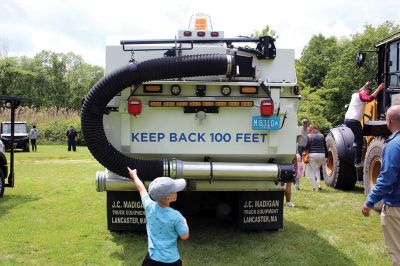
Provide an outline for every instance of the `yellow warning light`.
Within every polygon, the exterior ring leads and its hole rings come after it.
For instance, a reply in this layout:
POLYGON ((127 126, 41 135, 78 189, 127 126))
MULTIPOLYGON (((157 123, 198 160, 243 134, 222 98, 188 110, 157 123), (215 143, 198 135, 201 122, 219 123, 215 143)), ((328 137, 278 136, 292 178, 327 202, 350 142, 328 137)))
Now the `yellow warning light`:
POLYGON ((215 106, 220 107, 226 107, 227 106, 227 102, 223 101, 217 101, 216 103, 215 101, 215 106))
POLYGON ((240 106, 240 102, 233 101, 229 101, 231 102, 228 102, 228 106, 231 107, 239 107, 240 106))
POLYGON ((150 107, 161 107, 162 106, 162 102, 158 101, 150 101, 149 104, 150 107))
POLYGON ((189 105, 189 103, 184 101, 180 102, 176 102, 176 107, 184 107, 189 105))
POLYGON ((240 93, 243 94, 257 94, 258 92, 258 87, 241 87, 240 89, 240 93))
POLYGON ((195 30, 206 30, 207 28, 207 19, 204 17, 197 17, 195 21, 195 30))
POLYGON ((202 103, 200 102, 196 102, 192 101, 194 102, 189 102, 189 106, 197 106, 197 107, 202 105, 202 103))
POLYGON ((162 103, 163 107, 174 107, 175 106, 175 102, 173 101, 165 101, 162 103))
POLYGON ((240 106, 243 107, 253 107, 254 103, 251 101, 243 101, 245 102, 240 102, 240 106))
POLYGON ((209 107, 210 106, 214 106, 214 102, 209 102, 203 101, 202 104, 202 106, 209 107))
POLYGON ((147 93, 161 93, 162 91, 162 86, 160 85, 144 85, 144 92, 147 93))

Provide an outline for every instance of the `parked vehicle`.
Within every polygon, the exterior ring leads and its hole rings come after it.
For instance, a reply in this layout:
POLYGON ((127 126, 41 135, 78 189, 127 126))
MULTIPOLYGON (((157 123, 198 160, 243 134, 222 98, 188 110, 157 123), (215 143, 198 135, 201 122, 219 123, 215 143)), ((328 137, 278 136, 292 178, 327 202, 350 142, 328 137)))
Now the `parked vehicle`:
POLYGON ((283 186, 279 183, 294 181, 295 168, 292 162, 296 152, 297 114, 300 98, 295 69, 294 49, 276 49, 273 38, 269 36, 256 37, 224 38, 224 32, 211 29, 209 16, 198 14, 192 18, 190 29, 178 31, 178 39, 144 40, 124 40, 118 45, 111 45, 106 48, 106 76, 91 89, 82 106, 82 131, 89 149, 96 159, 107 169, 96 174, 97 191, 107 191, 108 229, 113 230, 144 230, 145 218, 138 193, 133 193, 134 185, 128 178, 127 166, 138 169, 138 175, 145 180, 146 185, 156 177, 186 178, 188 184, 187 191, 180 193, 177 207, 185 213, 193 213, 206 209, 215 211, 218 216, 231 216, 243 230, 277 230, 283 227, 283 186))
MULTIPOLYGON (((399 32, 381 41, 376 46, 378 65, 375 78, 377 84, 385 82, 385 88, 378 96, 375 101, 367 104, 362 121, 363 127, 364 144, 363 151, 363 167, 358 168, 354 167, 354 152, 353 143, 354 137, 351 129, 343 126, 331 129, 326 138, 328 153, 328 160, 326 170, 324 174, 325 182, 332 187, 345 190, 350 190, 354 188, 357 180, 363 181, 365 195, 368 194, 376 183, 380 170, 382 161, 381 156, 385 140, 390 134, 385 122, 387 109, 391 106, 400 104, 400 32, 399 32)), ((361 68, 365 63, 367 52, 359 52, 356 56, 356 67, 361 68)))
POLYGON ((3 121, 2 123, 1 121, 0 132, 0 137, 7 151, 11 149, 11 148, 13 142, 14 149, 20 149, 24 151, 24 152, 28 152, 30 151, 29 140, 29 133, 27 123, 23 121, 16 121, 14 124, 14 139, 12 143, 11 138, 11 129, 12 125, 10 121, 3 121))

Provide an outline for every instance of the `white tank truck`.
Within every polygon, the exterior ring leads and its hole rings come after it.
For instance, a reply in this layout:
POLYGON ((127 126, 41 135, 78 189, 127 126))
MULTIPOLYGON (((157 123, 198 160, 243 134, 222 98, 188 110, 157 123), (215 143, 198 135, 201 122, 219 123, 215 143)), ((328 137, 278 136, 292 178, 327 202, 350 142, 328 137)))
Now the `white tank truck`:
POLYGON ((296 151, 297 113, 300 97, 295 73, 294 50, 275 48, 274 40, 271 36, 224 38, 222 31, 215 31, 210 26, 210 17, 203 15, 195 15, 188 30, 179 31, 178 38, 153 40, 122 40, 119 45, 106 46, 106 75, 93 87, 85 98, 82 108, 82 130, 88 147, 93 155, 107 170, 96 173, 97 191, 107 191, 107 208, 108 230, 145 230, 145 218, 139 195, 128 176, 127 167, 136 168, 146 186, 155 178, 161 176, 187 179, 187 191, 180 192, 175 207, 186 214, 212 209, 220 216, 232 217, 242 230, 277 230, 283 227, 283 187, 280 183, 294 181, 296 166, 293 161, 296 151))

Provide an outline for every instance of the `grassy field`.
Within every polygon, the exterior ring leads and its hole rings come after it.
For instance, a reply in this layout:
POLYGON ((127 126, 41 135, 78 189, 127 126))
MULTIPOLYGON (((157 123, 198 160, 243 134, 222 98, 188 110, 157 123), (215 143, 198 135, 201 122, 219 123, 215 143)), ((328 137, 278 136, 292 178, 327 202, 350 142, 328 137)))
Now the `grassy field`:
MULTIPOLYGON (((0 265, 140 265, 146 252, 147 242, 145 233, 117 233, 107 231, 106 208, 106 194, 95 192, 95 172, 104 169, 92 157, 85 147, 78 147, 77 153, 67 152, 66 146, 47 146, 39 145, 37 153, 17 153, 15 187, 6 189, 4 197, 0 199, 0 265)), ((284 208, 284 228, 277 232, 260 232, 246 233, 238 230, 228 222, 209 218, 195 219, 189 217, 188 221, 191 231, 190 240, 178 243, 184 265, 390 265, 390 260, 385 248, 378 214, 373 213, 371 218, 363 218, 360 209, 364 198, 362 188, 358 187, 354 192, 336 191, 326 187, 320 192, 312 192, 310 182, 306 179, 302 179, 300 192, 294 191, 292 196, 295 208, 284 208)))

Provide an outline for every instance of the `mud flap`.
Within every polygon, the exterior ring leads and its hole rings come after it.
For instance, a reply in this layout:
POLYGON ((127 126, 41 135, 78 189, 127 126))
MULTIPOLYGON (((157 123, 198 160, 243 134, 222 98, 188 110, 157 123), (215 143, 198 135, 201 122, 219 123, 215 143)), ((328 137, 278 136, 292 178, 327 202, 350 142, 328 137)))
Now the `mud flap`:
POLYGON ((141 201, 139 193, 136 191, 107 191, 107 212, 108 230, 113 231, 146 231, 146 224, 145 213, 141 201))
POLYGON ((277 230, 283 228, 283 215, 284 191, 253 191, 251 192, 240 192, 238 199, 238 218, 237 222, 240 229, 245 231, 256 230, 277 230))

